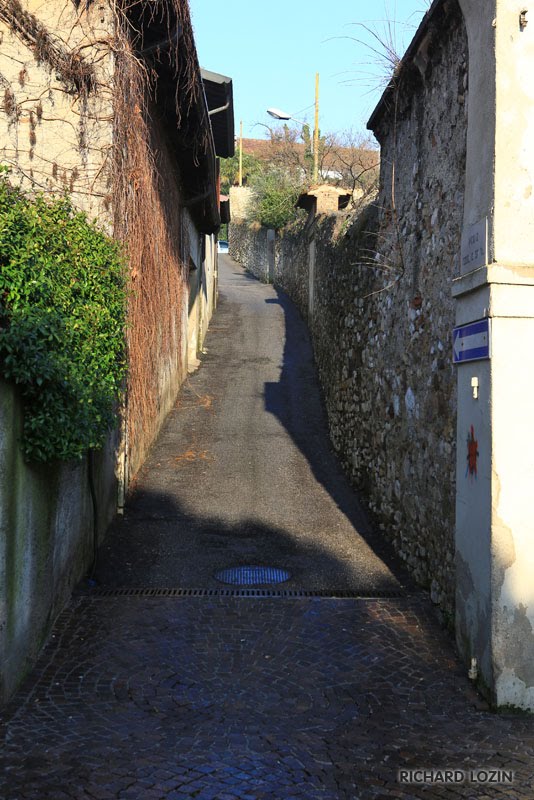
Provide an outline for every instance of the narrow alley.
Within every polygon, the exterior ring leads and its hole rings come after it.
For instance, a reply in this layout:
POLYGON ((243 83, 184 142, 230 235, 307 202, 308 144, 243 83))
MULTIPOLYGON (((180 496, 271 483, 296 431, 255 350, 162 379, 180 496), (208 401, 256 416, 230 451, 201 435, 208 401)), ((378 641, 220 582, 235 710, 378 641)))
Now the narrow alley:
POLYGON ((259 283, 228 257, 219 257, 220 297, 199 369, 186 382, 139 476, 123 516, 117 517, 99 553, 95 586, 82 585, 58 620, 37 665, 1 716, 0 796, 8 800, 174 800, 192 798, 200 800, 376 800, 380 798, 533 798, 534 724, 530 716, 490 712, 474 690, 455 654, 451 635, 441 629, 427 595, 413 586, 384 543, 375 535, 330 448, 307 329, 290 301, 273 287, 259 283), (402 782, 401 771, 455 769, 459 780, 453 784, 402 782))

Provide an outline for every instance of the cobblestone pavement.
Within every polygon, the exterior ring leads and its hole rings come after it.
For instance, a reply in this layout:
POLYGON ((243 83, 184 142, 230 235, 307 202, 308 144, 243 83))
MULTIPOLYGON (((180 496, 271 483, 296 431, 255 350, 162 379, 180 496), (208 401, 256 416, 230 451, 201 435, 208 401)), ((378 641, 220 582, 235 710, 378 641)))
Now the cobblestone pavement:
POLYGON ((364 514, 330 453, 305 327, 289 303, 227 261, 220 263, 224 292, 202 368, 188 382, 148 458, 123 519, 117 520, 101 550, 97 574, 102 588, 77 594, 69 608, 61 615, 34 671, 0 718, 0 799, 13 800, 374 800, 381 798, 534 800, 534 722, 530 717, 494 715, 484 708, 456 658, 450 637, 439 627, 425 595, 412 593, 402 571, 368 528, 364 514), (292 573, 281 596, 225 596, 214 574, 221 568, 250 564, 286 568, 292 573), (514 771, 514 784, 404 785, 398 781, 398 769, 457 769, 457 777, 470 777, 469 769, 514 771), (202 587, 196 596, 164 591, 164 587, 202 587), (303 595, 349 591, 353 600, 303 595))
POLYGON ((1 754, 0 796, 7 799, 107 799, 290 800, 347 800, 379 798, 533 798, 534 730, 529 717, 497 716, 476 708, 477 699, 455 658, 448 638, 437 626, 423 598, 355 599, 133 596, 135 597, 79 597, 61 617, 37 668, 6 714, 7 740, 1 754), (396 781, 398 768, 513 769, 514 785, 403 786, 396 781))

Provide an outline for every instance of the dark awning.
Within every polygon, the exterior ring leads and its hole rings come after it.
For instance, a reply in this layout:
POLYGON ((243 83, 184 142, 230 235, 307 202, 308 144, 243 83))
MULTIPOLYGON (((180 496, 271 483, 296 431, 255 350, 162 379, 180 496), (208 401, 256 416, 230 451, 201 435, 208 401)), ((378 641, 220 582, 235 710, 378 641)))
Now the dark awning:
POLYGON ((221 74, 201 69, 201 73, 212 129, 216 155, 222 158, 227 158, 233 156, 235 151, 234 126, 233 94, 232 79, 221 74))

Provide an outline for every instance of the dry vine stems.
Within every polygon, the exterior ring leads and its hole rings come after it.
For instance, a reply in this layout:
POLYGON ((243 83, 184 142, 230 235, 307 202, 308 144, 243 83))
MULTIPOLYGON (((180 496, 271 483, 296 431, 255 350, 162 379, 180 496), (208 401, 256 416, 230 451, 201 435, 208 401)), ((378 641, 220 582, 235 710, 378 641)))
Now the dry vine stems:
MULTIPOLYGON (((132 279, 128 335, 129 365, 127 423, 130 451, 130 475, 143 457, 144 446, 156 432, 161 420, 161 397, 164 374, 185 373, 185 364, 180 362, 183 349, 181 338, 182 324, 180 309, 185 307, 188 275, 185 260, 187 227, 183 218, 182 203, 176 179, 177 169, 170 140, 178 135, 178 130, 164 131, 163 126, 154 122, 159 113, 155 101, 171 100, 161 96, 163 87, 158 85, 159 74, 164 73, 174 80, 174 105, 176 124, 184 135, 189 110, 199 100, 202 89, 187 4, 177 0, 147 3, 137 0, 115 5, 116 23, 115 43, 114 152, 112 183, 115 234, 126 244, 132 279)), ((196 148, 206 146, 199 137, 196 148)))
POLYGON ((58 38, 53 36, 41 22, 32 14, 23 9, 19 0, 3 0, 0 4, 0 19, 32 49, 37 61, 47 63, 58 73, 65 84, 78 92, 90 92, 94 87, 94 70, 93 65, 78 54, 69 50, 58 38))
MULTIPOLYGON (((102 199, 102 210, 112 208, 114 236, 123 242, 130 265, 131 287, 127 336, 129 366, 127 416, 128 436, 132 453, 132 472, 161 422, 161 395, 172 374, 183 374, 181 331, 188 277, 185 262, 187 228, 181 208, 183 204, 176 178, 177 168, 171 140, 188 138, 195 158, 207 149, 208 131, 189 127, 190 110, 202 102, 203 93, 187 0, 106 0, 106 14, 113 27, 104 39, 101 25, 91 38, 91 14, 96 11, 91 0, 64 0, 76 13, 76 23, 89 30, 81 47, 69 48, 56 31, 50 31, 36 16, 26 11, 18 0, 0 0, 0 18, 33 52, 37 62, 47 64, 65 88, 80 104, 80 113, 72 105, 72 113, 83 118, 89 97, 112 92, 113 112, 113 144, 88 191, 94 195, 94 184, 97 177, 107 185, 107 196, 102 199), (109 86, 98 82, 96 65, 104 53, 113 54, 113 72, 109 86), (165 131, 159 119, 162 103, 176 123, 176 129, 165 131)), ((19 112, 13 88, 8 82, 0 99, 9 118, 16 124, 19 112)), ((31 147, 35 144, 35 121, 46 123, 40 101, 30 127, 31 147)), ((63 165, 51 164, 50 178, 63 173, 63 165)), ((64 186, 72 190, 79 173, 76 169, 64 186)), ((77 146, 83 158, 84 141, 80 133, 77 146)), ((30 178, 39 186, 38 172, 30 178)))

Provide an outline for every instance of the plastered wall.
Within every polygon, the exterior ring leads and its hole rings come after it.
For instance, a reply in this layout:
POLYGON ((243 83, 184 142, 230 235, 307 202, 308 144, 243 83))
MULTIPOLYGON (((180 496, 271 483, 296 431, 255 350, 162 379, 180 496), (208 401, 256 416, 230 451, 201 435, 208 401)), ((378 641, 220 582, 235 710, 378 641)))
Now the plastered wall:
MULTIPOLYGON (((123 240, 130 267, 130 323, 127 330, 129 363, 128 408, 123 420, 121 443, 118 431, 111 433, 106 447, 95 456, 95 478, 100 535, 104 533, 117 505, 117 473, 121 479, 121 501, 128 483, 135 475, 174 400, 187 369, 188 318, 187 263, 191 247, 196 254, 201 240, 187 211, 181 208, 180 179, 171 135, 147 100, 144 117, 140 105, 126 110, 127 124, 146 125, 146 134, 133 165, 128 160, 126 131, 120 131, 116 103, 117 61, 112 57, 116 31, 115 6, 106 0, 76 4, 66 0, 23 0, 20 6, 50 38, 43 40, 55 55, 50 58, 0 18, 0 161, 11 168, 10 180, 29 192, 65 194, 99 226, 123 240), (91 70, 92 91, 75 86, 70 71, 54 61, 58 52, 80 59, 91 70), (129 166, 123 182, 117 181, 117 133, 122 133, 123 165, 129 166), (135 216, 143 199, 146 218, 135 216), (122 184, 122 197, 117 197, 117 185, 122 184), (129 223, 141 221, 134 231, 129 223)), ((90 499, 87 461, 42 467, 24 463, 18 443, 23 410, 13 387, 0 383, 0 700, 7 699, 32 663, 54 619, 93 559, 93 507, 90 499)), ((200 348, 216 299, 216 255, 214 237, 205 237, 195 318, 193 350, 200 348)), ((29 16, 23 19, 29 30, 34 24, 29 16)))
MULTIPOLYGON (((0 380, 0 702, 7 700, 30 668, 56 616, 70 596, 73 586, 83 577, 92 561, 94 544, 93 509, 89 487, 88 460, 66 464, 29 465, 24 462, 19 444, 22 428, 21 405, 14 388, 0 380)), ((116 484, 114 476, 116 436, 112 434, 103 449, 95 455, 92 470, 97 499, 97 530, 101 537, 116 509, 116 484)))
POLYGON ((0 162, 13 168, 13 180, 21 182, 24 189, 69 194, 76 206, 109 227, 110 183, 113 125, 112 54, 106 43, 112 37, 114 22, 112 12, 107 3, 99 2, 88 4, 88 11, 77 11, 74 4, 63 0, 27 0, 20 5, 52 33, 51 40, 66 52, 78 54, 93 70, 98 90, 84 96, 74 89, 67 76, 43 58, 36 57, 35 48, 5 23, 0 20, 0 162))

